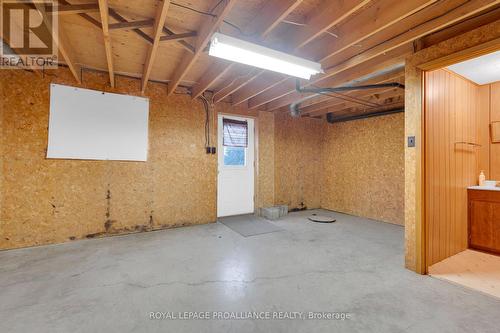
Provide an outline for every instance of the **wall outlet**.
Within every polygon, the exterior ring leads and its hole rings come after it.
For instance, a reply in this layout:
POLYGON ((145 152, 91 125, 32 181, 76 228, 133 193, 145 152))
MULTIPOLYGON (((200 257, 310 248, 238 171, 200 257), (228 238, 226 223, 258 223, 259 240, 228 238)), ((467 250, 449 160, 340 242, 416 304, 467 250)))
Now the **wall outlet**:
POLYGON ((407 139, 407 143, 408 147, 415 147, 415 136, 409 136, 407 139))

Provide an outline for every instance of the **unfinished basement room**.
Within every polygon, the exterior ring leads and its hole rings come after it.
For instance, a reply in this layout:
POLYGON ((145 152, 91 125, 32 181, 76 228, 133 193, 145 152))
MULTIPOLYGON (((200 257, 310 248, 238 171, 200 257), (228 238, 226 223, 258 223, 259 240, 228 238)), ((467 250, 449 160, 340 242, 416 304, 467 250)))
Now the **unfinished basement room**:
POLYGON ((500 0, 0 0, 0 332, 479 332, 500 332, 500 0))

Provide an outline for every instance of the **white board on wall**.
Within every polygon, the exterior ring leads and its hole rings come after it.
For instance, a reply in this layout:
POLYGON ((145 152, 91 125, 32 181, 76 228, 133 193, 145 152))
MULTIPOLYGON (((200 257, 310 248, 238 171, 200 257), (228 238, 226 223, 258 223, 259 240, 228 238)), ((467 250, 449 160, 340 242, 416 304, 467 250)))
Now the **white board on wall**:
POLYGON ((109 93, 55 84, 51 84, 50 95, 50 110, 47 158, 68 159, 142 161, 147 161, 148 143, 148 131, 149 99, 140 97, 109 93))

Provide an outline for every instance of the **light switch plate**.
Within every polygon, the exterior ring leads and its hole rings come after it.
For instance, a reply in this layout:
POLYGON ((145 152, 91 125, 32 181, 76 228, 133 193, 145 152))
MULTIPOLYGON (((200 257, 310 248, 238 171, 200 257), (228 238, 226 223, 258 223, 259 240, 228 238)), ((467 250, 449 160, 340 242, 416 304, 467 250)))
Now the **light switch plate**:
POLYGON ((415 136, 410 136, 407 138, 408 142, 408 147, 415 147, 415 136))

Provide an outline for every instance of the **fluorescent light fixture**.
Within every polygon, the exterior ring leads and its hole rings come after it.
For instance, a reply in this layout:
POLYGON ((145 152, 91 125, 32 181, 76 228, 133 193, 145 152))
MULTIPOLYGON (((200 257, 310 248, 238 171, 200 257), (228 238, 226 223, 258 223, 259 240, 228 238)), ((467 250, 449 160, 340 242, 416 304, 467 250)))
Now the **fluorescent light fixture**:
POLYGON ((283 73, 292 76, 309 80, 311 76, 322 72, 321 64, 291 55, 239 39, 218 33, 215 33, 212 38, 209 51, 209 55, 244 64, 272 71, 283 73))

